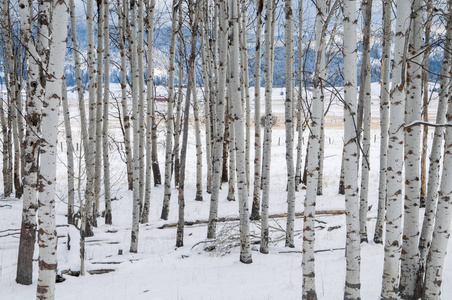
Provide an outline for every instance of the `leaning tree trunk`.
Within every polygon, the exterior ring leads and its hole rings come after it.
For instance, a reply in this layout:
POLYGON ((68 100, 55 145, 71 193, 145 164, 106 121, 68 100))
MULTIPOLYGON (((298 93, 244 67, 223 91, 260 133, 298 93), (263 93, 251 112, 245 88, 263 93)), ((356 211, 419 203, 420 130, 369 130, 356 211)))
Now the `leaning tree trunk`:
MULTIPOLYGON (((417 285, 418 289, 423 281, 425 273, 425 266, 435 224, 435 215, 437 210, 438 194, 438 187, 440 172, 440 168, 442 164, 442 146, 444 134, 444 128, 440 127, 435 127, 430 156, 429 175, 424 217, 419 243, 419 267, 417 285)), ((451 55, 449 51, 444 51, 444 55, 440 81, 440 86, 439 101, 437 109, 436 124, 443 124, 446 120, 446 114, 448 107, 448 103, 451 91, 450 84, 451 66, 450 68, 451 55)), ((445 49, 449 49, 452 45, 452 17, 449 16, 447 26, 445 45, 445 49)), ((449 1, 449 7, 452 7, 452 1, 449 1)))
MULTIPOLYGON (((405 128, 405 180, 404 217, 402 255, 401 256, 401 267, 400 292, 405 299, 415 299, 414 295, 416 286, 417 273, 419 268, 419 224, 420 174, 420 146, 421 130, 420 126, 405 128)), ((407 64, 407 89, 411 92, 407 95, 405 113, 405 123, 408 124, 421 119, 422 99, 422 55, 415 56, 422 50, 423 38, 423 17, 422 0, 415 0, 412 7, 410 37, 408 48, 408 54, 412 57, 411 62, 407 64)))
POLYGON ((346 239, 346 276, 344 294, 344 299, 360 299, 360 262, 361 258, 360 253, 360 240, 359 200, 357 176, 358 176, 358 148, 355 124, 356 124, 357 79, 357 31, 356 0, 345 1, 343 9, 344 17, 344 91, 345 98, 344 115, 345 122, 344 129, 344 178, 347 232, 346 239))
POLYGON ((293 19, 292 0, 285 0, 285 18, 286 22, 285 27, 285 54, 286 60, 285 64, 286 74, 286 88, 285 111, 285 123, 286 145, 286 154, 287 176, 288 180, 287 189, 288 190, 287 197, 288 208, 287 213, 287 221, 285 247, 295 247, 294 239, 295 207, 295 172, 293 158, 293 137, 294 133, 293 128, 293 113, 294 91, 294 53, 293 38, 294 34, 293 25, 293 19))
POLYGON ((167 220, 169 213, 169 207, 171 195, 171 185, 172 147, 173 121, 174 86, 175 58, 176 37, 177 29, 177 10, 180 9, 177 0, 173 0, 172 20, 170 52, 169 71, 168 103, 167 120, 166 143, 165 170, 164 192, 163 207, 162 205, 161 219, 167 220))
POLYGON ((315 51, 316 55, 313 92, 313 97, 311 106, 310 127, 311 128, 308 148, 307 163, 306 167, 307 175, 306 185, 307 187, 304 205, 303 242, 303 254, 302 262, 303 276, 302 295, 303 299, 317 299, 315 284, 315 258, 314 254, 315 232, 315 206, 318 182, 319 153, 320 147, 321 123, 323 112, 323 96, 321 95, 322 83, 321 77, 322 75, 322 67, 324 64, 324 40, 322 43, 322 29, 326 27, 324 20, 327 2, 323 0, 317 2, 316 29, 316 42, 315 51))
MULTIPOLYGON (((184 195, 185 175, 186 157, 188 137, 189 117, 190 100, 192 92, 191 88, 195 88, 195 69, 196 47, 196 43, 198 30, 199 5, 202 0, 198 0, 194 5, 193 0, 189 0, 188 7, 189 7, 189 11, 192 15, 191 38, 191 47, 188 65, 188 82, 186 94, 186 98, 184 119, 184 123, 182 140, 180 164, 180 180, 178 192, 178 196, 179 214, 176 237, 176 247, 182 247, 184 239, 184 220, 185 199, 184 195)), ((177 12, 173 10, 174 13, 177 12)))
MULTIPOLYGON (((424 284, 424 288, 423 299, 441 299, 441 292, 442 276, 444 267, 444 263, 447 251, 447 246, 450 235, 450 229, 452 217, 452 202, 451 204, 452 195, 452 127, 447 127, 445 135, 444 159, 440 189, 436 216, 435 227, 433 233, 432 243, 430 247, 428 258, 426 265, 426 274, 424 284)), ((452 101, 449 97, 447 115, 447 123, 452 124, 452 101)))
POLYGON ((406 90, 405 73, 406 42, 409 29, 409 21, 411 9, 411 0, 397 0, 397 20, 395 32, 395 41, 392 77, 391 102, 389 133, 387 175, 387 201, 385 246, 384 267, 383 274, 381 299, 398 299, 401 248, 402 222, 402 190, 403 184, 402 180, 403 163, 404 131, 404 119, 400 117, 404 115, 405 107, 406 90))
POLYGON ((46 84, 45 99, 43 103, 41 148, 41 159, 38 210, 38 220, 39 228, 38 233, 39 255, 39 268, 37 288, 37 299, 54 299, 55 295, 55 281, 57 266, 57 238, 55 212, 55 205, 57 138, 58 130, 58 121, 59 103, 61 100, 61 90, 62 79, 64 75, 64 64, 66 47, 67 33, 67 7, 64 1, 52 1, 52 22, 53 28, 59 28, 62 30, 53 30, 50 42, 50 52, 46 84))
POLYGON ((141 0, 137 2, 137 47, 138 69, 138 80, 139 84, 138 87, 139 95, 138 108, 139 143, 138 145, 139 149, 139 188, 140 210, 140 220, 143 207, 144 194, 145 182, 145 157, 144 153, 145 131, 145 127, 144 123, 145 117, 145 100, 146 92, 144 78, 144 26, 143 24, 144 18, 143 14, 144 10, 144 2, 145 1, 141 0))
POLYGON ((381 65, 381 75, 380 104, 380 136, 381 134, 380 144, 379 191, 377 219, 375 227, 374 242, 382 244, 383 230, 383 226, 385 217, 386 205, 386 183, 387 161, 388 132, 389 110, 390 82, 391 42, 392 44, 392 27, 391 23, 392 9, 392 3, 388 0, 383 1, 383 41, 381 65))
POLYGON ((128 19, 127 8, 128 4, 128 0, 124 0, 123 9, 120 11, 120 0, 118 0, 118 16, 118 25, 119 45, 121 61, 121 98, 124 132, 124 140, 126 159, 127 172, 128 184, 128 189, 133 190, 133 163, 130 134, 130 119, 128 106, 127 87, 127 78, 126 55, 125 37, 126 29, 126 15, 128 19))

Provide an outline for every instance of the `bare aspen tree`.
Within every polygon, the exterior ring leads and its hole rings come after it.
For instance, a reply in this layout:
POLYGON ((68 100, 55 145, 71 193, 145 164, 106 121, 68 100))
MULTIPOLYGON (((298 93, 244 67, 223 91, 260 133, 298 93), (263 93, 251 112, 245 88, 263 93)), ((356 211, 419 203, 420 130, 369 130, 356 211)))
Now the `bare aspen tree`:
POLYGON ((68 207, 67 214, 67 218, 68 224, 74 224, 75 206, 74 202, 75 194, 75 187, 74 180, 75 176, 74 163, 74 152, 72 140, 72 132, 70 118, 71 120, 68 101, 66 82, 65 78, 63 78, 62 83, 62 101, 64 121, 65 130, 66 134, 66 138, 67 176, 68 207))
POLYGON ((137 48, 138 70, 138 78, 139 86, 138 84, 139 94, 138 108, 139 143, 138 145, 139 149, 139 188, 140 210, 140 220, 143 206, 144 193, 145 183, 145 157, 144 153, 145 149, 144 147, 145 137, 145 127, 144 123, 145 117, 145 100, 146 92, 144 78, 144 8, 144 2, 145 1, 141 0, 137 2, 137 48))
POLYGON ((285 118, 286 150, 286 154, 287 176, 288 180, 287 189, 288 190, 287 197, 288 208, 287 213, 286 239, 285 244, 286 247, 295 247, 294 242, 295 203, 295 172, 293 158, 293 137, 294 133, 293 120, 294 88, 294 78, 295 74, 294 69, 294 53, 293 38, 294 34, 293 25, 293 17, 292 0, 285 0, 285 56, 286 60, 285 64, 286 78, 285 118))
MULTIPOLYGON (((422 116, 424 122, 429 122, 428 106, 429 104, 429 94, 428 90, 429 80, 429 59, 431 52, 431 48, 427 45, 430 45, 431 33, 432 20, 433 14, 433 4, 431 0, 425 1, 426 9, 425 34, 424 47, 427 46, 424 51, 422 66, 423 64, 422 79, 422 89, 423 93, 422 116)), ((421 192, 420 190, 421 198, 421 207, 425 207, 425 203, 427 195, 427 168, 428 145, 428 140, 429 126, 423 126, 422 135, 421 166, 421 192)))
POLYGON ((295 188, 298 192, 298 186, 301 182, 302 160, 303 133, 303 95, 302 97, 303 89, 304 78, 303 69, 304 71, 303 62, 304 57, 303 46, 303 6, 304 0, 299 0, 299 8, 298 12, 299 16, 298 44, 298 55, 299 59, 298 80, 299 78, 297 109, 297 130, 298 132, 296 161, 295 178, 295 188))
POLYGON ((152 183, 151 185, 152 163, 151 149, 152 139, 152 107, 154 94, 153 91, 153 78, 154 80, 153 71, 153 47, 155 8, 155 0, 147 0, 146 3, 147 9, 146 28, 147 42, 148 46, 147 51, 147 103, 146 126, 146 156, 145 160, 146 164, 146 169, 145 188, 143 209, 141 215, 141 223, 148 223, 149 219, 151 191, 152 183))
MULTIPOLYGON (((426 271, 424 291, 422 299, 441 299, 441 292, 442 276, 444 267, 444 263, 447 251, 447 245, 450 235, 450 229, 452 217, 451 212, 452 176, 451 172, 452 160, 452 128, 447 127, 445 135, 444 159, 440 189, 436 214, 435 228, 434 228, 432 240, 426 265, 426 271)), ((452 123, 452 103, 451 98, 448 100, 447 123, 452 123)))
POLYGON ((361 259, 360 252, 360 231, 358 183, 356 179, 358 174, 358 153, 357 136, 355 128, 356 120, 357 80, 357 31, 356 0, 346 0, 343 7, 344 21, 344 86, 345 105, 344 110, 344 178, 347 232, 346 239, 346 276, 344 294, 344 299, 360 299, 360 263, 361 259))
MULTIPOLYGON (((232 92, 231 88, 232 88, 231 84, 228 84, 227 88, 228 92, 227 97, 227 110, 226 114, 229 131, 228 130, 229 152, 229 173, 228 188, 228 192, 227 201, 235 201, 235 189, 237 185, 236 180, 236 152, 234 122, 232 113, 233 107, 232 92)), ((228 82, 230 83, 231 79, 231 72, 229 69, 231 65, 231 59, 229 56, 228 61, 228 82)))
POLYGON ((104 178, 105 219, 105 224, 112 225, 112 216, 110 182, 110 170, 109 147, 108 135, 109 121, 110 84, 110 49, 109 42, 110 38, 109 31, 109 0, 103 0, 103 10, 102 12, 104 21, 103 25, 104 27, 103 31, 104 59, 104 83, 103 106, 102 141, 103 164, 104 178))
POLYGON ((168 100, 168 113, 167 120, 166 143, 165 172, 164 192, 163 207, 162 205, 161 219, 168 220, 169 208, 171 194, 171 178, 172 156, 171 154, 172 148, 173 120, 174 87, 175 58, 176 39, 177 29, 177 13, 181 6, 181 1, 173 0, 172 13, 171 38, 170 48, 169 75, 168 100))
POLYGON ((256 35, 255 58, 254 65, 255 63, 254 78, 254 100, 255 104, 254 108, 255 112, 254 117, 254 128, 255 130, 254 147, 255 156, 254 161, 254 174, 253 197, 252 205, 251 220, 258 220, 260 213, 261 185, 260 187, 261 179, 261 164, 262 155, 260 113, 260 106, 261 98, 260 93, 261 83, 261 49, 262 43, 261 39, 262 25, 262 13, 264 6, 264 0, 256 0, 256 35))
POLYGON ((133 135, 133 203, 131 241, 130 252, 137 253, 138 249, 138 239, 140 215, 140 204, 139 191, 140 187, 139 182, 140 171, 139 146, 140 137, 139 130, 139 119, 138 121, 139 114, 138 110, 139 94, 138 96, 139 88, 139 77, 137 47, 137 9, 136 0, 130 0, 130 28, 131 40, 130 38, 132 54, 131 52, 132 94, 132 99, 133 107, 132 111, 133 135))
POLYGON ((216 103, 216 117, 217 129, 215 135, 215 141, 213 157, 213 167, 212 190, 209 214, 207 238, 216 238, 216 227, 218 212, 219 191, 221 186, 222 161, 223 157, 222 158, 224 135, 225 98, 225 88, 227 65, 227 51, 228 25, 226 0, 218 0, 217 4, 219 12, 219 29, 218 36, 219 40, 218 49, 219 49, 218 74, 217 91, 218 95, 216 103))
POLYGON ((395 41, 392 77, 392 83, 390 105, 390 116, 387 173, 387 202, 385 248, 384 264, 381 299, 397 299, 399 290, 399 278, 400 266, 402 226, 402 181, 403 159, 404 135, 404 120, 400 116, 404 115, 405 107, 406 90, 405 73, 406 42, 408 38, 409 28, 409 20, 412 0, 397 0, 397 18, 395 32, 395 41))
POLYGON ((95 112, 96 110, 95 123, 96 121, 94 144, 95 149, 94 166, 94 199, 95 203, 93 208, 94 220, 93 218, 94 224, 97 228, 97 217, 99 216, 101 184, 102 180, 102 141, 103 97, 103 54, 104 50, 103 37, 104 33, 103 32, 104 15, 103 10, 103 0, 97 0, 97 69, 96 76, 97 74, 96 87, 96 105, 95 112))
POLYGON ((269 202, 270 180, 271 145, 272 137, 272 107, 271 103, 272 99, 273 75, 272 52, 274 45, 274 38, 272 28, 272 18, 274 7, 274 0, 268 0, 264 3, 266 4, 265 25, 265 105, 265 117, 264 136, 263 153, 262 186, 261 231, 260 253, 268 254, 269 230, 268 218, 269 214, 269 202))
POLYGON ((87 26, 87 41, 88 71, 89 93, 89 107, 88 145, 87 159, 86 171, 87 173, 85 195, 85 220, 86 227, 85 232, 86 236, 88 237, 93 235, 92 227, 94 222, 95 217, 93 213, 94 201, 94 167, 95 161, 94 156, 95 148, 94 150, 95 128, 96 122, 95 118, 96 106, 95 98, 96 94, 96 73, 95 63, 94 27, 94 21, 93 0, 87 0, 87 12, 86 16, 87 26))
POLYGON ((201 30, 202 34, 201 39, 201 47, 202 71, 202 77, 204 92, 204 108, 206 140, 206 151, 207 173, 207 178, 206 189, 207 193, 211 193, 212 177, 212 161, 211 157, 212 153, 211 110, 210 108, 211 104, 211 91, 210 86, 212 81, 208 79, 208 74, 212 74, 207 70, 210 70, 210 44, 209 40, 210 38, 209 34, 208 13, 208 0, 203 0, 201 8, 201 30))
POLYGON ((374 242, 382 244, 383 229, 386 207, 386 185, 387 157, 388 135, 389 113, 390 80, 391 45, 392 41, 392 6, 391 1, 385 0, 383 3, 383 40, 381 64, 381 75, 380 102, 380 155, 379 178, 378 204, 377 221, 375 227, 374 242))
MULTIPOLYGON (((367 222, 368 200, 369 181, 370 161, 370 136, 371 114, 371 75, 370 46, 370 32, 372 8, 372 0, 363 0, 361 3, 361 9, 363 12, 363 49, 361 71, 361 76, 359 94, 359 103, 362 107, 362 153, 361 184, 359 191, 360 211, 359 210, 360 228, 360 236, 361 242, 367 242, 367 222)), ((358 120, 358 127, 360 124, 358 120)))
MULTIPOLYGON (((28 1, 19 1, 20 14, 21 36, 23 45, 29 53, 28 58, 28 62, 27 83, 29 87, 27 102, 26 123, 26 132, 24 144, 24 150, 25 160, 23 184, 23 203, 21 233, 19 245, 16 282, 20 284, 32 285, 33 257, 36 238, 36 228, 37 224, 36 220, 37 200, 37 183, 39 166, 38 153, 40 148, 39 135, 41 131, 41 121, 42 97, 44 97, 44 91, 39 77, 42 70, 42 66, 38 60, 38 55, 33 39, 32 33, 33 28, 29 22, 30 18, 30 9, 28 1)), ((8 143, 5 139, 2 143, 8 143)), ((6 156, 7 152, 2 154, 6 156)))
POLYGON ((123 8, 121 8, 120 0, 117 1, 118 8, 118 26, 119 44, 121 63, 120 67, 121 71, 121 97, 122 111, 124 127, 124 140, 126 159, 127 172, 128 184, 129 190, 133 190, 133 177, 132 154, 130 135, 130 119, 128 106, 127 89, 127 77, 126 54, 125 36, 126 32, 126 25, 128 16, 127 12, 128 0, 123 0, 123 8))
MULTIPOLYGON (((420 126, 414 126, 405 129, 405 179, 404 216, 402 253, 401 258, 400 292, 405 299, 414 299, 419 261, 419 227, 420 183, 420 163, 421 155, 420 150, 421 134, 421 130, 420 126)), ((408 90, 405 109, 405 123, 408 124, 421 119, 422 101, 422 56, 418 55, 422 48, 423 44, 423 0, 414 0, 412 7, 410 37, 408 47, 408 53, 411 59, 407 64, 407 90, 408 90)))
MULTIPOLYGON (((439 193, 438 189, 440 174, 440 168, 442 164, 442 146, 444 135, 444 128, 436 127, 434 131, 434 135, 429 160, 430 162, 429 167, 427 196, 425 204, 424 221, 423 219, 422 229, 419 241, 419 260, 418 283, 418 289, 420 286, 419 282, 424 281, 425 266, 431 243, 433 234, 439 193)), ((446 50, 444 54, 440 82, 440 90, 437 111, 436 124, 444 124, 446 120, 446 114, 448 107, 451 90, 450 85, 450 74, 451 68, 450 66, 451 56, 450 52, 446 50)), ((445 43, 445 49, 449 49, 452 45, 452 19, 450 11, 447 21, 447 27, 445 43)), ((449 11, 452 6, 452 1, 448 1, 449 11)))
POLYGON ((251 140, 251 103, 249 87, 249 73, 248 66, 247 43, 247 25, 246 27, 247 19, 247 11, 246 0, 241 0, 241 11, 240 15, 241 19, 240 34, 240 54, 241 72, 242 74, 241 81, 243 84, 243 88, 240 92, 244 93, 245 107, 245 142, 246 140, 245 149, 246 182, 248 194, 250 187, 250 162, 251 140))
POLYGON ((231 101, 232 113, 234 121, 235 143, 237 162, 237 183, 239 202, 240 226, 240 261, 247 264, 252 263, 252 257, 250 243, 248 201, 248 196, 246 178, 245 153, 245 144, 244 129, 243 114, 241 102, 239 75, 240 71, 239 62, 240 57, 239 46, 239 30, 238 21, 239 23, 237 0, 232 0, 230 8, 231 39, 230 66, 231 101))
POLYGON ((59 103, 61 99, 61 90, 62 79, 64 75, 64 62, 66 49, 68 12, 65 1, 53 1, 49 3, 52 5, 52 26, 54 29, 50 37, 50 52, 49 57, 48 72, 46 76, 46 84, 45 99, 43 103, 42 126, 42 130, 40 156, 41 156, 38 218, 39 269, 36 299, 55 299, 55 281, 57 265, 57 240, 55 210, 56 160, 57 144, 58 122, 54 121, 58 119, 59 103))
POLYGON ((304 205, 303 242, 303 256, 302 260, 303 276, 303 299, 317 299, 315 284, 315 259, 314 254, 315 232, 315 205, 318 183, 319 154, 320 146, 321 127, 323 112, 322 78, 325 59, 324 51, 325 45, 324 37, 322 36, 325 32, 328 22, 326 14, 327 1, 317 1, 317 11, 315 28, 316 32, 315 61, 315 67, 312 105, 311 106, 310 126, 311 130, 308 148, 307 164, 306 168, 307 174, 307 187, 304 205))
POLYGON ((195 89, 195 68, 196 50, 197 34, 198 36, 199 7, 202 0, 198 0, 194 4, 192 0, 188 1, 189 14, 191 14, 191 46, 188 64, 188 81, 186 93, 186 97, 183 129, 181 150, 180 167, 180 179, 178 193, 179 214, 176 237, 176 247, 180 247, 183 246, 184 236, 184 225, 185 217, 184 219, 185 199, 184 195, 185 181, 185 173, 187 149, 188 138, 189 116, 190 100, 192 92, 192 89, 195 89))
MULTIPOLYGON (((202 188, 202 176, 203 178, 202 169, 202 149, 201 134, 199 112, 199 107, 197 94, 195 74, 193 74, 193 82, 194 82, 192 90, 193 106, 194 128, 195 132, 196 154, 196 192, 195 201, 203 201, 202 193, 203 189, 202 188)), ((197 0, 200 1, 202 0, 197 0)))

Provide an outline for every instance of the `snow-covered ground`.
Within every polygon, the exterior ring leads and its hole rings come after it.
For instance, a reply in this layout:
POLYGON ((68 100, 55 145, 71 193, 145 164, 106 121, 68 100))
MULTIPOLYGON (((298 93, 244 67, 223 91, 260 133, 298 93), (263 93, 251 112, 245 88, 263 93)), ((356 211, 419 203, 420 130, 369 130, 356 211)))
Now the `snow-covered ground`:
MULTIPOLYGON (((164 186, 153 187, 152 193, 150 222, 140 227, 138 254, 129 253, 132 216, 132 193, 127 190, 125 167, 118 154, 116 147, 112 146, 111 150, 113 185, 113 226, 104 226, 102 217, 98 219, 99 227, 95 229, 95 236, 87 239, 86 254, 86 270, 113 269, 110 273, 80 277, 65 276, 66 282, 56 284, 56 299, 275 299, 297 299, 301 298, 302 274, 301 264, 302 218, 296 218, 296 249, 284 249, 284 238, 285 219, 270 219, 272 241, 269 254, 260 254, 257 244, 253 246, 253 263, 247 266, 239 262, 238 247, 227 249, 227 243, 217 244, 217 251, 205 252, 207 228, 205 224, 185 227, 185 247, 175 248, 176 227, 157 229, 160 225, 177 222, 177 190, 173 188, 169 221, 160 220, 164 186)), ((316 253, 317 294, 320 300, 342 299, 345 276, 345 215, 325 216, 316 217, 316 250, 327 250, 316 253)), ((0 199, 0 299, 31 299, 35 296, 37 273, 37 261, 34 266, 34 285, 22 286, 15 283, 15 276, 22 205, 18 199, 0 199)), ((340 210, 345 208, 344 197, 337 194, 340 169, 343 131, 342 126, 342 106, 338 103, 333 103, 326 121, 325 144, 324 194, 317 199, 317 210, 340 210)), ((63 145, 58 154, 57 219, 59 239, 58 253, 59 272, 79 269, 79 249, 77 241, 77 230, 66 226, 66 177, 63 127, 60 138, 63 145), (71 250, 67 248, 67 233, 71 233, 71 250)), ((273 131, 270 200, 270 214, 287 212, 286 185, 285 139, 282 118, 273 131)), ((361 275, 362 289, 362 299, 377 299, 380 293, 383 264, 383 246, 371 242, 362 245, 361 275)), ((377 211, 379 147, 378 114, 378 87, 373 85, 373 119, 371 151, 371 163, 368 226, 369 239, 372 239, 377 211)), ((186 221, 208 220, 210 195, 204 193, 204 202, 194 201, 196 169, 194 134, 190 132, 188 149, 186 195, 186 221)), ((238 217, 238 203, 226 201, 227 184, 223 184, 219 206, 219 217, 238 217)), ((452 299, 452 255, 447 255, 443 280, 443 299, 452 299)), ((237 237, 237 222, 218 223, 219 238, 237 237)), ((273 104, 275 114, 282 116, 284 111, 284 90, 274 89, 273 104)), ((159 157, 161 170, 164 171, 164 134, 159 134, 159 157)), ((305 190, 297 192, 296 212, 302 212, 305 190)), ((251 222, 252 241, 260 237, 259 222, 251 222)), ((122 139, 116 123, 112 122, 112 138, 122 139)), ((433 101, 430 113, 434 117, 436 105, 433 101)), ((74 97, 72 113, 76 114, 76 101, 74 97)), ((73 126, 78 127, 75 116, 73 126)), ((36 246, 35 259, 39 252, 36 246)), ((449 242, 449 253, 452 248, 449 242)))

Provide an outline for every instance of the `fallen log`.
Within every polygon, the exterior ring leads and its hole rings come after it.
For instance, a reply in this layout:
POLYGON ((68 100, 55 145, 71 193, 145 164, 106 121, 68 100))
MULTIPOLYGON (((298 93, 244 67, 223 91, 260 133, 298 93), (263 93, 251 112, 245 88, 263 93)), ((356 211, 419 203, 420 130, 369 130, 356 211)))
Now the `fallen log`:
MULTIPOLYGON (((320 211, 316 211, 316 216, 319 215, 341 215, 345 214, 345 210, 318 210, 320 211)), ((202 224, 206 224, 209 222, 206 220, 197 220, 195 221, 187 221, 183 224, 186 226, 190 226, 202 224)), ((239 217, 223 217, 217 219, 217 223, 224 222, 239 221, 239 217)), ((177 223, 171 223, 169 224, 165 224, 156 228, 160 229, 163 229, 168 228, 177 227, 177 223)), ((283 218, 287 217, 287 213, 283 213, 281 214, 274 214, 269 216, 269 218, 283 218)), ((297 217, 303 217, 305 213, 301 212, 294 215, 297 217)))

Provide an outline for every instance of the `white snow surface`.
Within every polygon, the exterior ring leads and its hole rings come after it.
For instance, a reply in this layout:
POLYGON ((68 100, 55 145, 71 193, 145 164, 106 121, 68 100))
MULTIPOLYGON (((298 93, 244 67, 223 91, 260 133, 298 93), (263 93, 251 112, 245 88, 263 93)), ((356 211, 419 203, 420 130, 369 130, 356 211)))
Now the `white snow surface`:
MULTIPOLYGON (((157 229, 160 225, 177 222, 177 189, 173 187, 172 192, 169 221, 160 220, 164 186, 152 187, 150 222, 140 226, 138 254, 129 253, 132 216, 132 192, 127 190, 125 165, 118 154, 116 146, 112 143, 110 154, 112 171, 113 225, 107 226, 100 217, 93 237, 86 239, 86 270, 111 269, 115 271, 106 274, 75 277, 64 275, 66 282, 56 284, 56 299, 154 299, 300 299, 302 286, 301 250, 302 242, 302 218, 296 218, 296 249, 284 248, 285 218, 269 220, 272 229, 269 255, 258 252, 258 245, 253 245, 253 263, 248 265, 239 263, 239 248, 224 249, 228 242, 221 243, 215 251, 205 252, 207 227, 203 224, 185 227, 184 247, 175 248, 176 228, 157 229)), ((316 253, 316 285, 318 298, 327 300, 342 299, 345 279, 345 215, 318 215, 316 225, 316 250, 328 250, 316 253)), ((369 243, 361 244, 361 299, 379 299, 383 266, 384 247, 372 242, 377 211, 379 156, 379 86, 373 83, 372 96, 372 131, 368 226, 369 243)), ((17 285, 15 281, 22 203, 14 198, 0 199, 0 299, 33 299, 36 292, 38 247, 36 247, 33 280, 32 286, 17 285)), ((325 143, 324 195, 317 198, 317 210, 340 210, 345 208, 343 196, 337 194, 340 171, 343 132, 342 123, 343 108, 339 102, 333 102, 326 120, 325 143)), ((74 227, 65 226, 67 205, 64 130, 61 122, 59 140, 57 190, 56 208, 58 229, 58 272, 69 270, 75 271, 80 270, 78 232, 74 227), (69 233, 71 237, 70 251, 67 246, 69 233)), ((285 146, 284 126, 282 116, 284 112, 284 89, 275 89, 273 93, 274 114, 281 117, 273 130, 270 199, 270 214, 285 213, 287 209, 285 146)), ((205 192, 206 169, 204 167, 204 201, 195 201, 196 164, 194 134, 192 129, 189 137, 185 199, 186 203, 185 214, 187 221, 208 220, 210 195, 205 192)), ((219 217, 238 217, 238 202, 227 202, 227 184, 223 184, 219 205, 219 217)), ((443 299, 452 299, 452 256, 448 255, 446 259, 442 287, 443 299)), ((79 125, 75 94, 70 95, 74 145, 79 149, 79 125)), ((237 237, 237 222, 218 222, 219 238, 237 237)), ((164 164, 164 122, 162 122, 158 148, 160 166, 163 180, 164 164)), ((120 142, 122 137, 117 120, 112 120, 110 135, 120 142)), ((305 191, 301 189, 296 195, 296 211, 302 213, 305 191)), ((259 222, 252 221, 251 226, 252 242, 260 237, 259 222)), ((436 104, 434 99, 429 112, 434 116, 436 104)), ((251 154, 251 175, 253 170, 254 150, 251 154)), ((158 108, 164 112, 165 104, 158 103, 158 108)), ((251 147, 254 142, 254 130, 251 131, 251 147)), ((251 187, 249 201, 251 205, 253 191, 251 187)), ((163 89, 156 94, 165 95, 163 89)), ((262 92, 262 112, 264 98, 262 92)), ((305 131, 304 142, 308 138, 305 131)), ((101 199, 101 211, 104 206, 101 199)), ((449 242, 449 254, 452 249, 449 242)))

